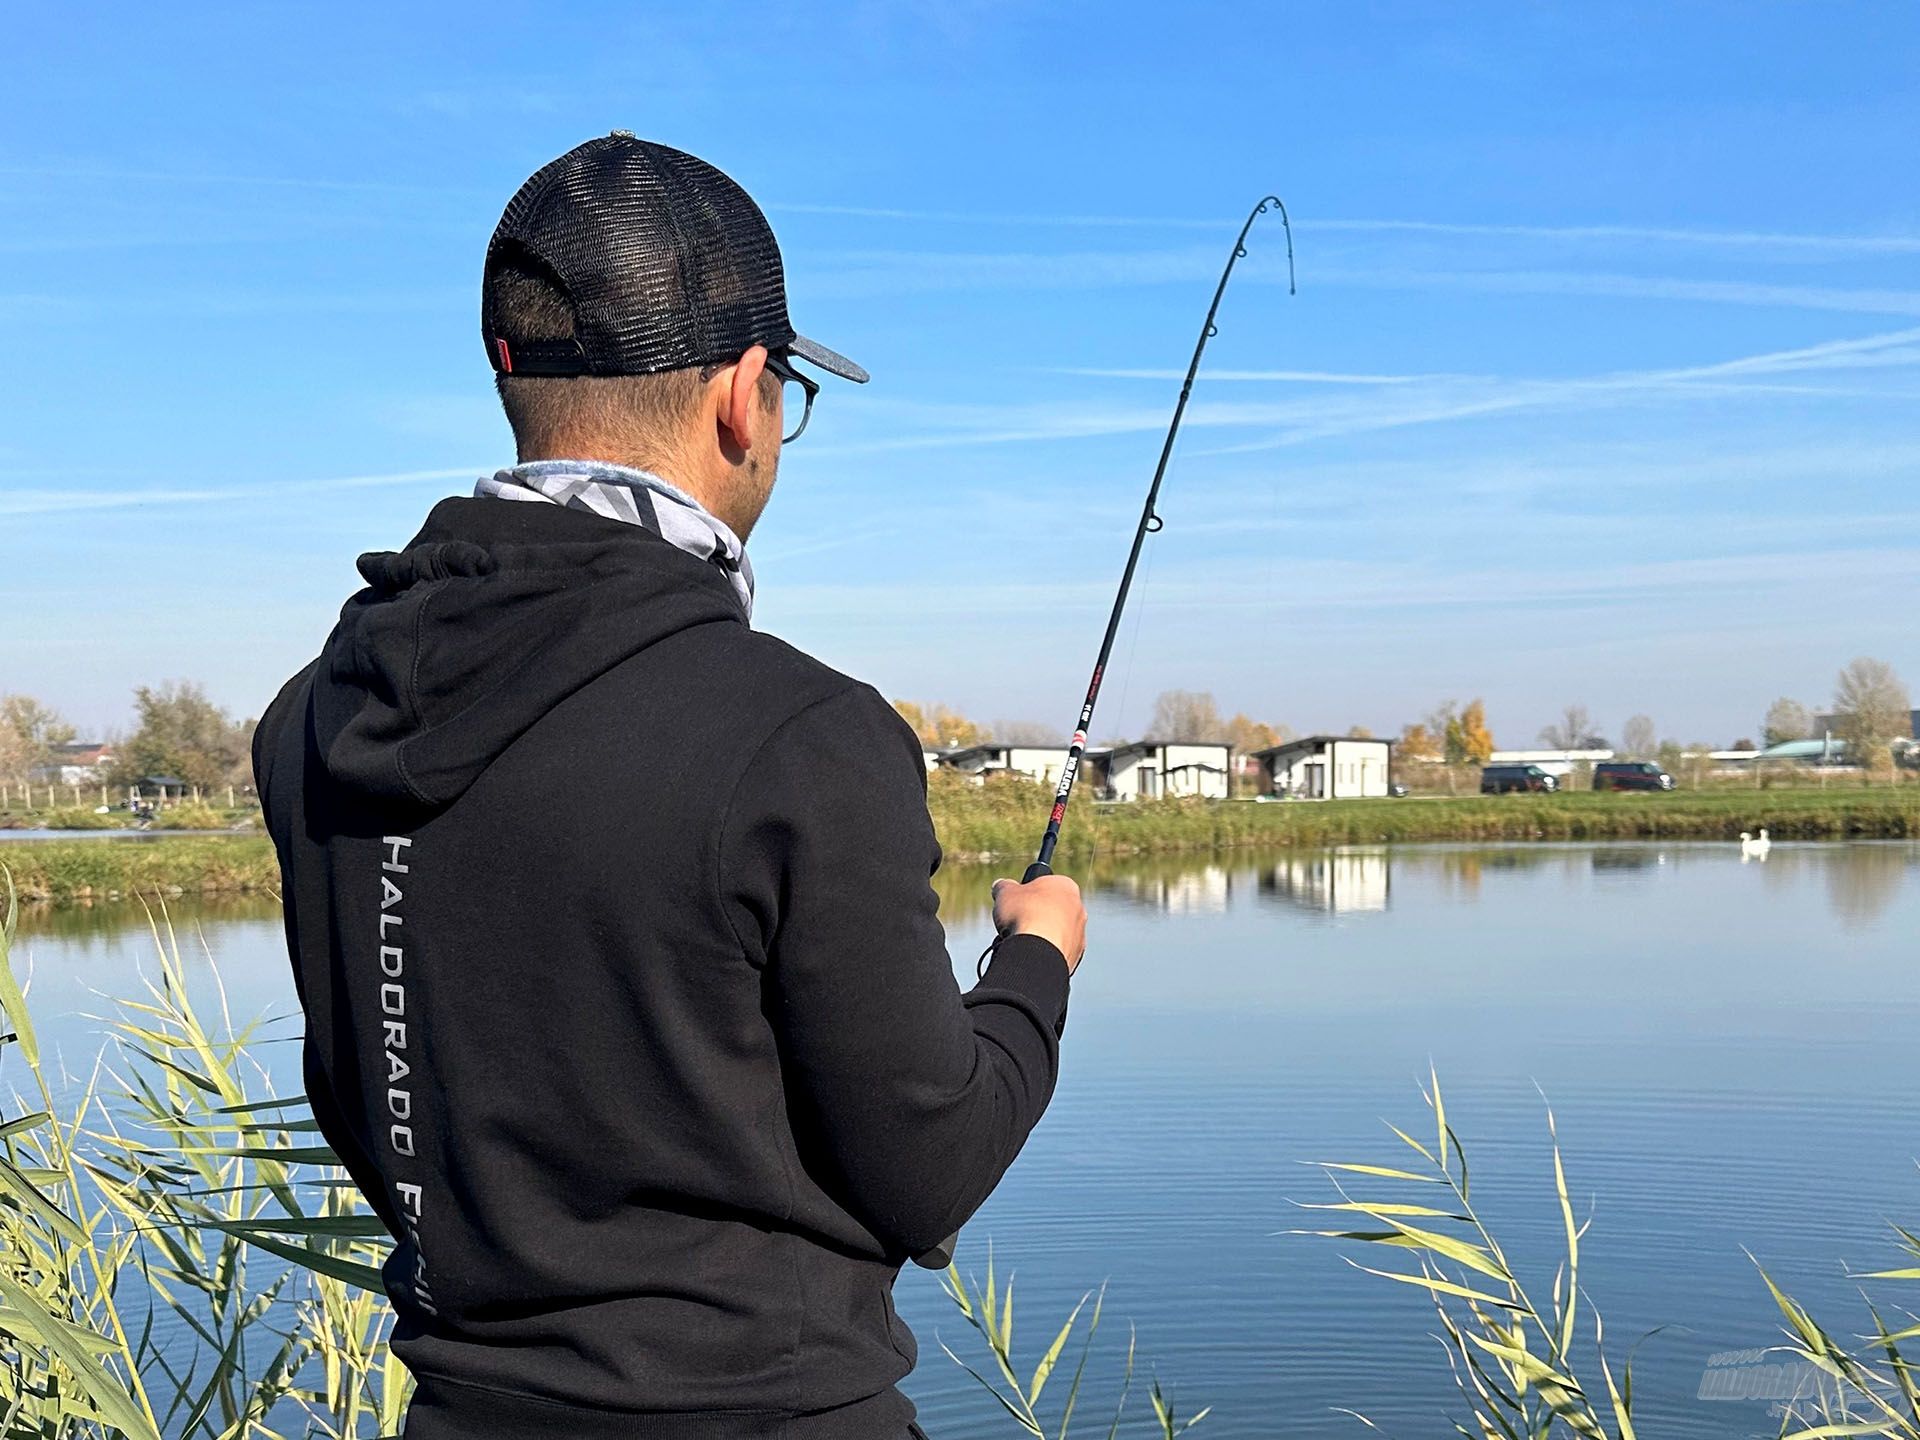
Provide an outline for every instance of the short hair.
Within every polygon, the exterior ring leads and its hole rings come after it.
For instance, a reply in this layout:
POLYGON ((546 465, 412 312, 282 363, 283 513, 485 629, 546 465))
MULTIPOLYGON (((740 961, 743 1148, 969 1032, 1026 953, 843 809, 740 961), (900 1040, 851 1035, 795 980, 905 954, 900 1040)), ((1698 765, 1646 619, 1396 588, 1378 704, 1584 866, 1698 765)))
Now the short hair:
MULTIPOLYGON (((620 459, 646 467, 659 462, 672 445, 674 433, 696 414, 702 382, 698 368, 683 368, 651 374, 628 376, 545 376, 496 374, 496 388, 522 457, 620 459), (560 451, 581 437, 618 441, 624 453, 619 456, 560 456, 560 451)), ((559 277, 533 255, 511 251, 495 258, 486 277, 497 335, 511 347, 576 338, 576 317, 559 277)))

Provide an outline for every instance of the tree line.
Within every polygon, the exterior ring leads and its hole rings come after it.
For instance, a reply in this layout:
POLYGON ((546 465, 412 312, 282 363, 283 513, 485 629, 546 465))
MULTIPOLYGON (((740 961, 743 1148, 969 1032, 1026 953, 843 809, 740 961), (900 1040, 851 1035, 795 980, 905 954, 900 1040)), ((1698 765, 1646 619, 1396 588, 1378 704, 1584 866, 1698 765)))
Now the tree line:
MULTIPOLYGON (((1212 693, 1169 689, 1158 694, 1147 735, 1155 739, 1227 744, 1240 755, 1283 743, 1294 734, 1287 726, 1257 721, 1243 712, 1224 718, 1212 693)), ((1007 746, 1066 746, 1068 738, 1058 728, 1035 722, 1014 720, 974 721, 949 706, 895 698, 891 703, 927 749, 940 749, 992 744, 1007 746)), ((1103 747, 1123 742, 1111 737, 1095 743, 1103 747)))
MULTIPOLYGON (((151 777, 166 777, 207 792, 231 786, 240 791, 252 785, 250 749, 255 719, 236 719, 212 701, 197 682, 172 681, 155 686, 139 686, 134 691, 135 726, 130 733, 102 737, 112 759, 100 781, 118 788, 141 785, 151 777)), ((60 762, 62 748, 77 741, 77 729, 60 713, 30 695, 0 695, 0 783, 15 785, 39 779, 38 772, 60 762)))
MULTIPOLYGON (((1907 687, 1888 662, 1861 656, 1840 669, 1830 704, 1832 738, 1845 742, 1848 755, 1871 769, 1888 769, 1901 742, 1912 739, 1911 703, 1907 687)), ((1294 739, 1294 730, 1282 723, 1255 720, 1243 712, 1226 718, 1212 693, 1169 689, 1157 696, 1148 733, 1152 738, 1224 743, 1243 755, 1294 739)), ((1482 698, 1446 701, 1402 728, 1395 745, 1402 757, 1454 765, 1485 765, 1497 747, 1482 698)), ((1538 733, 1538 744, 1552 750, 1610 750, 1624 759, 1660 760, 1671 768, 1685 752, 1718 748, 1703 741, 1688 745, 1661 736, 1652 716, 1635 713, 1624 722, 1618 743, 1610 741, 1585 704, 1575 702, 1538 733)), ((929 749, 981 745, 1065 745, 1066 737, 1054 727, 1018 721, 976 722, 950 707, 896 699, 893 704, 929 749)), ((1785 696, 1768 707, 1760 731, 1765 746, 1816 737, 1814 711, 1799 701, 1785 696)), ((1743 736, 1726 748, 1757 751, 1762 746, 1743 736)), ((1372 738, 1366 726, 1354 725, 1345 734, 1355 738, 1372 738)))
MULTIPOLYGON (((1780 697, 1769 706, 1761 723, 1761 744, 1744 736, 1725 748, 1752 751, 1796 741, 1830 737, 1844 743, 1846 757, 1870 770, 1888 771, 1899 758, 1911 764, 1913 735, 1911 698, 1906 685, 1888 662, 1870 657, 1858 657, 1839 670, 1823 727, 1817 727, 1814 711, 1794 697, 1780 697)), ((1537 737, 1543 747, 1559 750, 1611 750, 1625 759, 1660 760, 1671 768, 1685 751, 1717 748, 1702 741, 1685 747, 1675 740, 1660 738, 1653 718, 1636 713, 1625 722, 1618 745, 1610 742, 1584 704, 1570 704, 1537 737)))
MULTIPOLYGON (((256 719, 237 719, 212 701, 196 681, 172 681, 134 690, 135 723, 131 733, 104 737, 113 759, 103 782, 123 788, 163 775, 204 790, 251 787, 250 745, 256 719)), ((1830 704, 1832 738, 1845 743, 1849 757, 1873 770, 1887 770, 1912 752, 1911 692, 1889 663, 1861 656, 1839 670, 1830 704)), ((1157 695, 1148 733, 1154 739, 1225 743, 1242 756, 1294 738, 1291 727, 1238 712, 1227 717, 1210 691, 1166 690, 1157 695)), ((0 783, 18 786, 57 761, 61 747, 75 742, 78 731, 61 713, 31 695, 0 694, 0 783)), ((1402 728, 1397 743, 1401 756, 1456 765, 1485 764, 1496 747, 1483 699, 1449 700, 1402 728)), ((1028 721, 975 721, 950 706, 899 699, 892 704, 929 749, 980 745, 1065 745, 1059 729, 1028 721)), ((1661 738, 1652 718, 1641 713, 1625 721, 1619 745, 1610 745, 1584 704, 1572 704, 1538 735, 1543 747, 1562 750, 1611 749, 1627 758, 1676 761, 1683 747, 1661 738)), ((1760 730, 1765 745, 1817 738, 1814 711, 1793 697, 1780 697, 1767 710, 1760 730)), ((1368 739, 1372 732, 1356 724, 1347 734, 1368 739)), ((1731 749, 1757 749, 1752 739, 1741 739, 1731 749)))

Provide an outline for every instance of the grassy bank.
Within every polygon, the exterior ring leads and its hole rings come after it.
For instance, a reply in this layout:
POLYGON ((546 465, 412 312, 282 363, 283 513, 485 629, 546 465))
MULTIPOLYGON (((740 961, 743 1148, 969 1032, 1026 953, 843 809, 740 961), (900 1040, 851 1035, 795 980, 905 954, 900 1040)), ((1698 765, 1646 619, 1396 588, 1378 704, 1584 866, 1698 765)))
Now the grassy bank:
MULTIPOLYGON (((1778 839, 1920 838, 1920 791, 1874 790, 1531 795, 1271 804, 1174 801, 1113 805, 1076 804, 1063 833, 1061 859, 1269 847, 1312 848, 1349 844, 1637 839, 1729 840, 1764 826, 1778 839)), ((24 901, 70 903, 152 895, 255 893, 278 888, 278 871, 269 840, 257 835, 163 836, 141 841, 56 841, 7 843, 0 852, 24 901)), ((941 781, 929 799, 936 828, 949 859, 1020 860, 1031 854, 1044 824, 1049 796, 1041 787, 1016 782, 979 786, 941 781)))
MULTIPOLYGON (((62 806, 27 809, 0 809, 0 829, 105 830, 128 830, 146 828, 141 819, 120 808, 103 813, 89 806, 62 806)), ((168 805, 151 822, 156 828, 215 831, 251 828, 259 823, 260 813, 257 807, 240 806, 230 808, 187 802, 168 805)))
MULTIPOLYGON (((1268 846, 1313 848, 1351 843, 1636 839, 1729 839, 1764 826, 1779 839, 1903 838, 1920 836, 1920 792, 1892 787, 1882 790, 1798 790, 1675 792, 1651 794, 1578 792, 1550 795, 1279 803, 1172 801, 1111 805, 1076 804, 1063 831, 1060 852, 1065 857, 1268 846)), ((1015 782, 977 787, 961 783, 935 785, 930 802, 943 845, 951 855, 1020 856, 1031 854, 1046 820, 1047 791, 1015 782)))
POLYGON ((22 901, 64 903, 158 895, 247 893, 279 888, 279 871, 271 844, 264 836, 203 837, 171 836, 145 840, 81 840, 9 843, 0 847, 0 863, 10 871, 18 894, 22 901))

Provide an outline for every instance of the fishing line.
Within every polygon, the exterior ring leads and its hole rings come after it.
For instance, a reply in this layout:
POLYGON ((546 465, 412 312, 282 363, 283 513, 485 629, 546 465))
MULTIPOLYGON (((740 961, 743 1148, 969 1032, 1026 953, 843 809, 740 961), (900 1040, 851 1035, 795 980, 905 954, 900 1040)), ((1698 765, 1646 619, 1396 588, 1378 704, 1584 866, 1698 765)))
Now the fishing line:
MULTIPOLYGON (((1118 713, 1124 717, 1130 692, 1131 676, 1135 671, 1139 641, 1144 624, 1145 601, 1136 611, 1127 659, 1122 673, 1122 687, 1118 704, 1118 713)), ((1151 573, 1154 561, 1155 549, 1148 549, 1145 553, 1141 582, 1143 590, 1150 590, 1151 573)))
MULTIPOLYGON (((1260 200, 1244 221, 1218 281, 1187 370, 1144 504, 1093 672, 1057 787, 1054 804, 1035 859, 1022 876, 1023 885, 1052 873, 1051 861, 1085 749, 1098 697, 1147 537, 1164 528, 1156 506, 1171 454, 1207 343, 1218 333, 1216 315, 1237 261, 1247 255, 1246 240, 1257 217, 1272 208, 1278 211, 1286 238, 1290 296, 1297 294, 1290 224, 1283 202, 1270 194, 1260 200)), ((944 1269, 950 1264, 958 1234, 914 1259, 928 1269, 944 1269)), ((991 944, 981 958, 982 969, 993 948, 991 944)))

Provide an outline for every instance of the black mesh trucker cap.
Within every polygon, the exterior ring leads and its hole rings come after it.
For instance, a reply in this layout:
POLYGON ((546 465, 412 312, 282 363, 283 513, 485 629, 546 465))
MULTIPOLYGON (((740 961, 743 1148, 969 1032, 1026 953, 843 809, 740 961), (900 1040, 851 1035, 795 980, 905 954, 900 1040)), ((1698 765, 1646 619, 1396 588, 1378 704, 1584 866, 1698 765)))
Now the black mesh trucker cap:
POLYGON ((575 147, 528 178, 507 206, 488 248, 482 300, 482 329, 491 364, 497 372, 541 376, 634 375, 731 362, 756 343, 789 354, 851 381, 866 382, 869 373, 843 356, 796 333, 788 317, 781 257, 769 224, 753 200, 729 176, 694 156, 617 131, 575 147), (572 304, 575 334, 570 340, 503 336, 496 325, 494 281, 497 266, 506 258, 548 272, 572 304))

